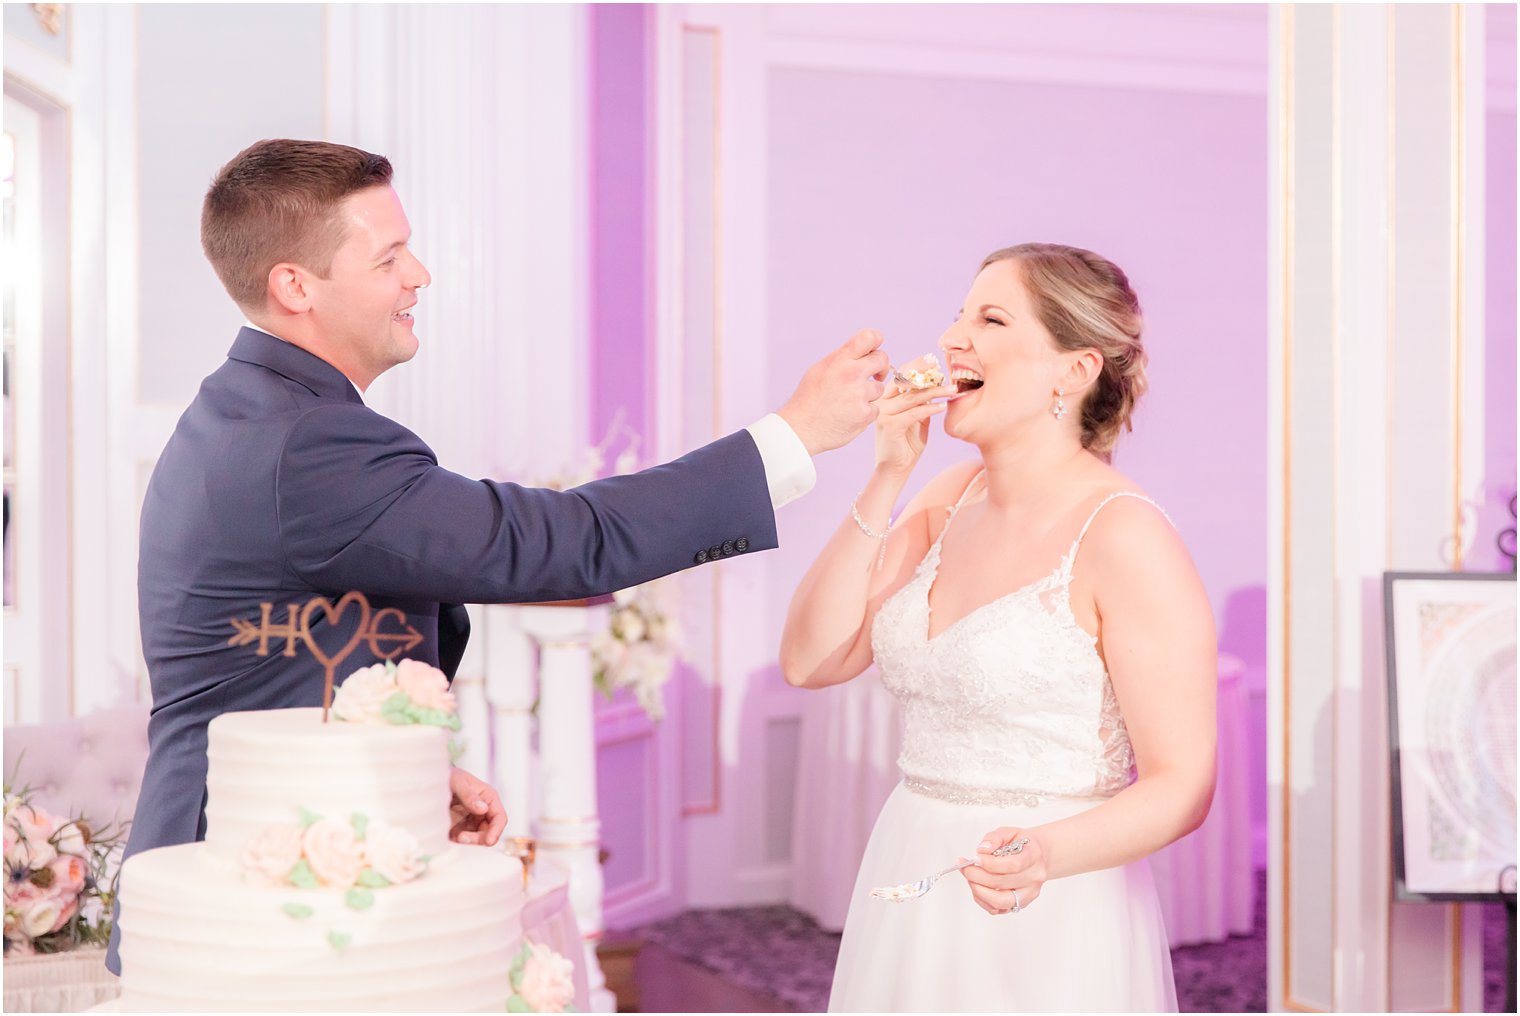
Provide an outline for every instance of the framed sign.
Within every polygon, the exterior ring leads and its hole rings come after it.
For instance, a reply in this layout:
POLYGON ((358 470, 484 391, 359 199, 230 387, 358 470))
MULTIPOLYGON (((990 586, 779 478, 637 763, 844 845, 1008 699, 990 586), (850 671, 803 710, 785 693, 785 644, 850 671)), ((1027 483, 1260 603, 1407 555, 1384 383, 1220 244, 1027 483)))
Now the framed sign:
POLYGON ((1398 900, 1498 900, 1515 892, 1516 836, 1516 589, 1513 575, 1397 572, 1384 574, 1391 761, 1395 889, 1398 900))

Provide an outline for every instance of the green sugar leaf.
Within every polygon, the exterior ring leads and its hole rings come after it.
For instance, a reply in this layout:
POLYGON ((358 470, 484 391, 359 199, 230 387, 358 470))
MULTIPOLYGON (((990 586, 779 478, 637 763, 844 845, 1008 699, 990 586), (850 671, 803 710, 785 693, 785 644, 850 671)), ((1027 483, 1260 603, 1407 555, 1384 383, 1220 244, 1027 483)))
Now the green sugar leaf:
POLYGON ((328 932, 328 940, 333 949, 341 952, 351 944, 353 935, 333 930, 328 932))
POLYGON ((345 896, 345 904, 350 908, 356 910, 364 910, 369 908, 374 904, 375 900, 373 892, 366 888, 355 887, 348 890, 345 896))
POLYGON ((413 721, 421 725, 426 725, 455 730, 459 729, 461 725, 457 716, 441 710, 423 708, 413 705, 408 710, 408 714, 412 717, 413 721))
POLYGON ((535 1012, 519 994, 513 994, 509 999, 507 1005, 507 1011, 514 1013, 528 1013, 535 1012))
POLYGON ((302 920, 308 918, 313 915, 314 911, 311 906, 297 902, 288 902, 281 907, 282 911, 293 919, 302 920))
POLYGON ((389 880, 371 868, 366 867, 360 871, 357 880, 359 885, 370 889, 383 888, 392 884, 389 880))
POLYGON ((361 841, 365 839, 369 820, 368 816, 361 813, 356 812, 351 815, 351 822, 357 839, 361 841))
POLYGON ((401 725, 407 725, 416 722, 410 714, 411 700, 403 693, 398 691, 385 699, 382 704, 380 712, 383 719, 392 724, 401 725))
POLYGON ((287 877, 288 882, 300 888, 312 889, 317 887, 318 881, 307 860, 302 857, 293 867, 287 877))
POLYGON ((309 827, 316 822, 320 820, 322 816, 303 807, 298 809, 299 818, 299 822, 303 829, 309 827))

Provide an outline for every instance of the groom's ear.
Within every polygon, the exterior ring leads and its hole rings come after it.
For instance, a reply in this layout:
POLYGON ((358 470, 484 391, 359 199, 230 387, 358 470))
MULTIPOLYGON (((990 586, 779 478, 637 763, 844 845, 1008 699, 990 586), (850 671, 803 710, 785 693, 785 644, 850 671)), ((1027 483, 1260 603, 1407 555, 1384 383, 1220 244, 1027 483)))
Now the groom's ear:
POLYGON ((289 313, 302 313, 310 309, 313 295, 309 285, 309 277, 305 269, 296 264, 286 262, 277 264, 271 268, 267 281, 268 298, 289 313))

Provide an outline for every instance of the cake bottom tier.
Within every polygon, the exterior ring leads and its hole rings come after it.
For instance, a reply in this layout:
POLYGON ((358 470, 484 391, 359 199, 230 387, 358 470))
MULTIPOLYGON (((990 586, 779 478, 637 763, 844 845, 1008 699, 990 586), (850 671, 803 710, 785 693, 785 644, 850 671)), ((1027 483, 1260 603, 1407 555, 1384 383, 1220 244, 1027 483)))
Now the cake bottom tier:
POLYGON ((121 884, 122 1009, 128 1011, 503 1011, 511 994, 509 970, 521 942, 521 912, 524 902, 519 862, 489 847, 454 847, 415 882, 373 890, 370 907, 351 908, 343 890, 260 887, 243 882, 238 871, 208 854, 201 843, 144 851, 127 862, 121 884))

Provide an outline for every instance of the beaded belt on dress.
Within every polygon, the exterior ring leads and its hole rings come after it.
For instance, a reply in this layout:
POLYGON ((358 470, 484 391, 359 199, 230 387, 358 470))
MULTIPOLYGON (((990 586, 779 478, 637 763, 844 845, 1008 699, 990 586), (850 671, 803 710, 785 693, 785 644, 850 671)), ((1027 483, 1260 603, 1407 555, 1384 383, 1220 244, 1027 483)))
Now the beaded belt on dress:
POLYGON ((1082 794, 1038 793, 1026 790, 998 788, 974 788, 956 784, 905 776, 903 782, 911 791, 955 804, 986 805, 1003 807, 1016 806, 1034 807, 1049 799, 1079 799, 1100 798, 1105 795, 1082 794))

